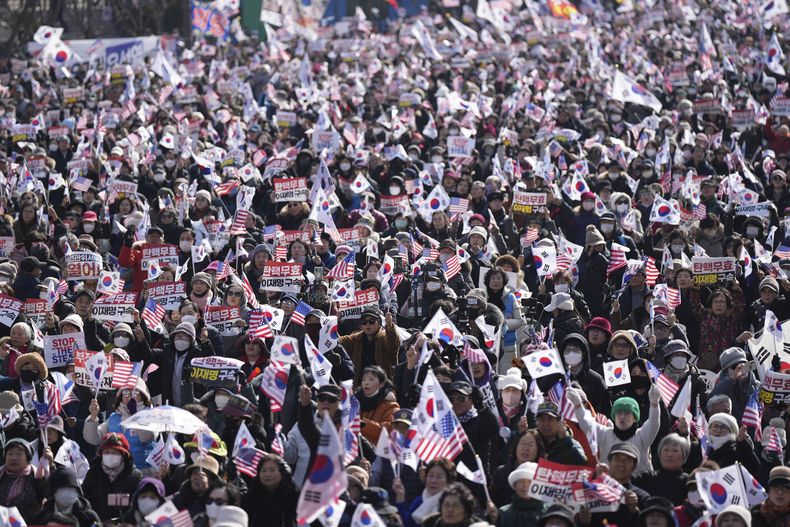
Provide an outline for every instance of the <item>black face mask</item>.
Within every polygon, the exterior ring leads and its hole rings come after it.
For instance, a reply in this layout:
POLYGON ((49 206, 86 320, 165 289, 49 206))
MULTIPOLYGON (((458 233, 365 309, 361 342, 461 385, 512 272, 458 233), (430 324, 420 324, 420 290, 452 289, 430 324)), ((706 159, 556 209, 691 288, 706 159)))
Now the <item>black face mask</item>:
POLYGON ((32 384, 38 377, 38 373, 34 371, 30 370, 24 370, 20 373, 20 377, 23 382, 27 384, 32 384))
POLYGON ((631 376, 631 384, 632 388, 637 389, 644 389, 649 388, 651 383, 649 377, 639 376, 631 376))

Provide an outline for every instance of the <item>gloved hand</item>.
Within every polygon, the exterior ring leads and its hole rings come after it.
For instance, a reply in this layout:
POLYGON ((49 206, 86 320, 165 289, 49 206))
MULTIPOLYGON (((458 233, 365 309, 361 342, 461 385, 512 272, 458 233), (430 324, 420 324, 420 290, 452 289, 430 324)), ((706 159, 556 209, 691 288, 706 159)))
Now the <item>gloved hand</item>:
POLYGON ((568 388, 567 393, 567 398, 571 403, 574 407, 574 408, 580 406, 582 403, 582 399, 580 395, 577 390, 572 388, 568 388))
POLYGON ((651 405, 657 405, 661 398, 660 390, 657 385, 653 384, 649 390, 649 398, 651 405))
POLYGON ((499 436, 505 440, 506 441, 509 439, 512 433, 511 429, 507 427, 501 427, 499 430, 499 436))

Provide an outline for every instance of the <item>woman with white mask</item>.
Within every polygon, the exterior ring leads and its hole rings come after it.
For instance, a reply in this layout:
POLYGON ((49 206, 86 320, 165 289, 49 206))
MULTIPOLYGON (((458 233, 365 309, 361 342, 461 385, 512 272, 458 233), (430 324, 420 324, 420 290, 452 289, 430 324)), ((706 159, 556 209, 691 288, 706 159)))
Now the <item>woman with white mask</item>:
POLYGON ((587 399, 596 411, 605 415, 609 415, 611 408, 608 393, 603 379, 600 374, 590 368, 590 361, 588 343, 585 337, 578 333, 571 333, 566 336, 559 345, 558 349, 567 370, 570 374, 572 380, 577 382, 586 394, 587 399))
MULTIPOLYGON (((110 496, 121 494, 129 495, 133 494, 142 478, 141 472, 135 468, 128 441, 124 435, 116 433, 108 433, 103 437, 98 449, 97 456, 90 464, 90 468, 82 485, 84 495, 90 501, 100 518, 110 518, 117 515, 119 507, 110 505, 110 496)), ((126 511, 126 506, 122 506, 122 512, 126 511)))
POLYGON ((100 518, 92 508, 91 503, 83 496, 81 487, 76 473, 72 468, 60 467, 52 473, 49 479, 49 487, 50 495, 34 523, 46 524, 46 518, 55 512, 67 515, 77 520, 79 527, 87 527, 101 524, 100 518))
POLYGON ((165 488, 162 481, 153 477, 148 477, 141 480, 130 502, 130 509, 122 518, 122 524, 137 525, 144 524, 146 516, 150 514, 164 504, 166 496, 165 488))

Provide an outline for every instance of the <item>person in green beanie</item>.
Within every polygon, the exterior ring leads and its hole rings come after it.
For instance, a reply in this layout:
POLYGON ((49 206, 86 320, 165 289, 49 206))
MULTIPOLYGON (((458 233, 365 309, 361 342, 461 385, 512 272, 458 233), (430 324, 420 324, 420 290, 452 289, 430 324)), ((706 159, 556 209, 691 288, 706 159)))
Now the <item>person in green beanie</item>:
POLYGON ((636 447, 638 451, 647 454, 640 457, 633 475, 652 470, 652 465, 649 453, 650 447, 658 434, 660 423, 660 412, 659 408, 660 394, 657 385, 652 385, 649 391, 650 408, 648 420, 642 426, 638 427, 641 413, 639 405, 636 400, 630 397, 620 397, 613 404, 611 417, 614 424, 614 428, 609 428, 595 421, 581 404, 581 396, 574 390, 568 390, 568 400, 574 405, 576 417, 582 430, 588 435, 593 432, 593 427, 597 429, 598 451, 598 459, 608 459, 609 451, 614 444, 621 443, 628 443, 636 447))

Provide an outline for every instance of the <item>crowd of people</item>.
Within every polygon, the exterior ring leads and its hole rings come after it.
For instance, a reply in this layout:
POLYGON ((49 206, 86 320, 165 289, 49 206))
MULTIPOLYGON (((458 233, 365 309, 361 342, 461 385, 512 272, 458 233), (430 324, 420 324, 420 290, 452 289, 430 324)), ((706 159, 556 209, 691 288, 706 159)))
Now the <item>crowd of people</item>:
POLYGON ((784 1, 532 1, 442 5, 373 30, 363 11, 326 28, 307 28, 288 18, 261 42, 237 29, 228 41, 197 39, 191 47, 173 38, 134 64, 104 64, 100 42, 78 59, 55 27, 35 32, 40 53, 0 58, 0 411, 0 521, 3 525, 281 527, 292 525, 422 527, 752 526, 790 527, 790 467, 785 466, 790 388, 790 334, 781 325, 790 315, 789 89, 783 62, 789 15, 784 1))

